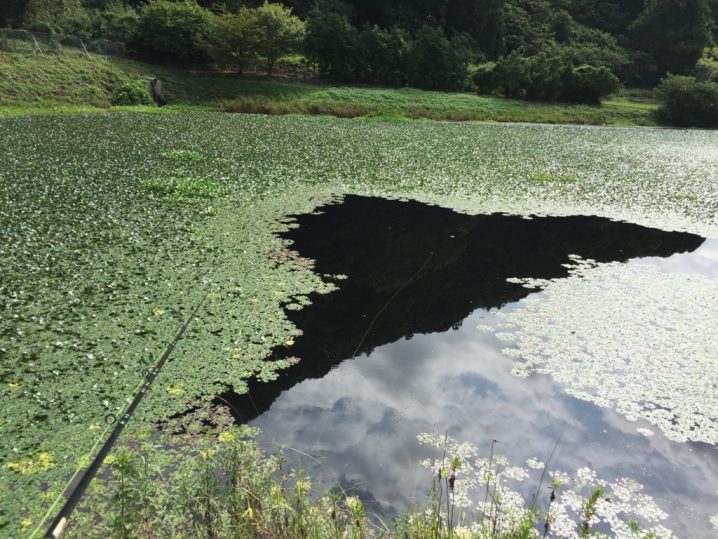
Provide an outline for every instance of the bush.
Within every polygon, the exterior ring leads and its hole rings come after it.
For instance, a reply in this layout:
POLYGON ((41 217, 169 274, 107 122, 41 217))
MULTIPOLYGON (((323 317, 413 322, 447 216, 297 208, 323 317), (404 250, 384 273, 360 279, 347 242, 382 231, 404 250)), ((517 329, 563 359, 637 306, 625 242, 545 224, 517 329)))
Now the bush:
POLYGON ((484 94, 488 94, 493 93, 498 90, 495 71, 496 67, 496 62, 487 62, 474 67, 472 75, 472 79, 479 93, 484 94))
POLYGON ((620 83, 617 77, 606 67, 595 67, 587 65, 583 65, 566 72, 564 78, 562 96, 564 100, 571 102, 593 104, 599 104, 601 98, 616 92, 620 89, 620 83))
POLYGON ((550 57, 542 53, 530 58, 528 63, 529 75, 529 81, 526 90, 526 98, 530 100, 541 101, 555 101, 566 98, 564 85, 562 80, 566 72, 572 70, 564 61, 557 57, 550 57))
POLYGON ((702 57, 698 62, 693 70, 693 74, 699 81, 710 82, 718 82, 718 48, 714 48, 705 50, 702 57))
POLYGON ((495 78, 495 82, 498 89, 504 96, 514 98, 525 97, 527 89, 531 82, 530 74, 531 68, 531 60, 520 55, 517 50, 502 58, 498 61, 494 70, 495 78))
POLYGON ((141 80, 136 80, 123 83, 113 93, 111 101, 112 105, 126 106, 129 105, 153 105, 153 100, 145 82, 141 80))
POLYGON ((699 81, 693 77, 681 76, 669 76, 663 79, 658 89, 661 96, 662 104, 658 111, 659 120, 672 125, 686 127, 718 127, 718 84, 711 82, 705 82, 699 81))
POLYGON ((135 42, 137 49, 155 58, 180 60, 200 60, 205 58, 196 45, 197 36, 206 36, 208 29, 208 22, 211 14, 207 9, 200 7, 195 0, 184 0, 175 2, 170 0, 151 0, 140 9, 135 42))
POLYGON ((51 24, 43 20, 31 20, 22 26, 24 29, 32 33, 39 33, 50 34, 55 31, 55 27, 51 24))
POLYGON ((543 53, 525 58, 515 51, 496 62, 484 64, 477 67, 472 78, 480 93, 498 92, 509 98, 524 98, 537 101, 561 101, 596 104, 605 96, 616 92, 621 87, 618 79, 608 68, 585 65, 575 68, 559 57, 553 57, 543 53))

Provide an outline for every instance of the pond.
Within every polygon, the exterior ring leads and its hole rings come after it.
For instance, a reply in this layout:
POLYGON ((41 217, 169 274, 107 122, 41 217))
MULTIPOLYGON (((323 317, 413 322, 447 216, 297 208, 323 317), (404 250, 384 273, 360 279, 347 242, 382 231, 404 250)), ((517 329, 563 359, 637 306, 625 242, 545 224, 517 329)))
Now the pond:
MULTIPOLYGON (((288 466, 307 469, 322 490, 339 487, 361 497, 372 512, 387 521, 413 504, 425 504, 433 475, 418 462, 431 456, 432 449, 419 443, 417 435, 431 432, 475 445, 484 457, 492 447, 533 474, 518 490, 528 494, 537 487, 543 461, 550 471, 574 472, 585 467, 607 482, 629 479, 638 482, 668 516, 662 524, 679 536, 706 537, 714 533, 709 520, 718 506, 718 455, 713 444, 715 401, 699 402, 695 422, 680 430, 685 413, 671 405, 671 398, 654 395, 679 389, 663 387, 660 368, 642 363, 644 355, 663 364, 674 356, 660 357, 665 332, 685 355, 684 342, 693 339, 671 321, 696 316, 710 326, 716 296, 703 297, 684 283, 714 283, 718 275, 718 241, 686 233, 664 231, 592 216, 561 217, 463 214, 422 203, 350 195, 309 215, 296 216, 297 227, 284 234, 299 254, 316 262, 315 270, 338 286, 338 291, 313 297, 311 305, 288 315, 303 332, 290 349, 277 350, 276 357, 295 356, 300 362, 271 383, 253 385, 247 395, 226 394, 238 419, 263 429, 259 439, 270 451, 284 445, 288 466), (557 348, 559 366, 530 355, 538 350, 549 357, 557 348), (650 414, 670 407, 675 414, 663 422, 650 414), (527 312, 540 315, 535 328, 526 322, 527 312), (620 355, 622 371, 607 363, 620 355), (596 347, 599 338, 609 339, 609 346, 596 347), (559 316, 551 318, 554 302, 559 316), (633 393, 626 401, 620 392, 633 393)), ((675 396, 693 406, 700 393, 675 396)))

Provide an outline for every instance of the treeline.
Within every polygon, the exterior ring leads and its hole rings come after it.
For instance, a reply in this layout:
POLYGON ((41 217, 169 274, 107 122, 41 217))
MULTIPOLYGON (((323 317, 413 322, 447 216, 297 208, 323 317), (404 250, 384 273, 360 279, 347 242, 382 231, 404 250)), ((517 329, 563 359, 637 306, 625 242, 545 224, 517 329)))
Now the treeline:
POLYGON ((0 10, 0 24, 124 42, 141 57, 154 60, 205 62, 241 70, 248 64, 262 62, 271 73, 277 60, 290 54, 304 55, 306 61, 333 80, 448 90, 477 89, 481 92, 531 99, 594 102, 617 89, 620 83, 633 87, 655 87, 667 74, 692 76, 707 85, 718 80, 718 66, 707 51, 712 44, 718 0, 283 0, 285 5, 249 0, 6 0, 0 10))

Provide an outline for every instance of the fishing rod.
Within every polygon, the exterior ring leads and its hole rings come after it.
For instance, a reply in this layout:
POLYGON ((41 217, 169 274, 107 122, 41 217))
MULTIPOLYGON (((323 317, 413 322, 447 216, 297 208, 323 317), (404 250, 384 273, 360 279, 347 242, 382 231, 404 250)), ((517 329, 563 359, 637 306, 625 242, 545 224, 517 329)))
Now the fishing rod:
MULTIPOLYGON (((136 393, 132 401, 93 460, 74 487, 68 486, 61 496, 69 491, 66 502, 52 523, 44 537, 46 539, 60 539, 72 513, 92 480, 145 395, 150 389, 155 379, 201 307, 210 293, 207 293, 196 305, 165 350, 160 358, 152 369, 148 371, 143 383, 136 393)), ((111 413, 104 419, 110 425, 116 420, 111 413)))

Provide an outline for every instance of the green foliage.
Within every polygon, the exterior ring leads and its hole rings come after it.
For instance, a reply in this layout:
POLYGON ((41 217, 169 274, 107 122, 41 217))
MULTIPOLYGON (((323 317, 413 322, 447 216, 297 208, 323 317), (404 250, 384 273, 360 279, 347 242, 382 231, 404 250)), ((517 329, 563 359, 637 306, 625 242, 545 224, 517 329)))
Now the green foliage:
POLYGON ((690 127, 718 127, 718 83, 698 81, 694 77, 678 76, 669 76, 662 81, 659 87, 662 104, 658 111, 658 116, 662 121, 672 125, 690 127))
POLYGON ((297 51, 303 42, 305 30, 304 22, 292 14, 292 10, 280 4, 275 4, 265 1, 263 5, 256 9, 256 18, 259 31, 259 40, 257 44, 257 55, 266 63, 268 73, 271 74, 276 61, 283 56, 297 51))
MULTIPOLYGON (((145 180, 141 183, 148 191, 165 199, 170 202, 190 205, 199 203, 203 199, 210 199, 218 197, 226 193, 225 188, 221 185, 210 180, 191 177, 177 176, 172 177, 164 177, 145 180)), ((180 158, 193 160, 192 154, 172 153, 174 159, 180 158)))
POLYGON ((25 16, 29 0, 5 0, 0 8, 0 27, 17 27, 21 25, 25 16))
POLYGON ((105 9, 99 13, 100 27, 97 32, 97 36, 112 41, 126 43, 134 42, 136 35, 139 21, 139 17, 136 11, 133 7, 122 2, 110 2, 105 9))
POLYGON ((373 83, 379 83, 396 86, 403 86, 406 82, 406 59, 409 40, 408 34, 397 26, 388 30, 384 30, 375 25, 366 25, 358 36, 358 47, 361 57, 361 80, 373 83))
POLYGON ((502 0, 454 0, 446 3, 444 18, 446 29, 455 32, 464 32, 469 35, 477 46, 488 55, 494 57, 498 55, 501 49, 502 41, 502 34, 504 30, 504 10, 506 2, 502 0))
POLYGON ((630 30, 640 44, 641 48, 649 52, 655 59, 661 73, 686 74, 695 66, 705 47, 711 43, 713 20, 710 7, 707 0, 648 0, 640 16, 632 23, 630 30))
POLYGON ((238 67, 241 74, 246 64, 257 58, 258 45, 261 38, 261 33, 256 10, 243 7, 237 13, 225 12, 215 15, 211 15, 208 21, 209 29, 206 35, 198 35, 196 39, 199 48, 218 66, 222 68, 234 65, 238 67))
POLYGON ((653 125, 656 121, 653 112, 657 105, 625 101, 605 103, 602 107, 572 107, 513 101, 497 97, 485 97, 472 94, 428 92, 412 89, 353 88, 265 80, 204 76, 123 59, 63 54, 45 57, 35 54, 4 53, 0 58, 4 63, 3 69, 9 76, 0 79, 0 104, 5 105, 0 114, 34 113, 25 108, 32 103, 36 113, 50 112, 60 105, 88 106, 97 103, 96 89, 100 88, 108 102, 111 89, 131 80, 157 78, 162 81, 162 92, 171 106, 152 110, 158 112, 172 111, 183 106, 241 112, 276 114, 329 114, 342 117, 373 116, 446 120, 479 120, 560 123, 653 125))
POLYGON ((471 74, 472 80, 480 94, 490 94, 498 90, 498 87, 495 75, 496 63, 494 62, 486 62, 474 67, 471 74))
POLYGON ((555 48, 555 54, 559 56, 572 66, 589 65, 597 67, 606 67, 615 73, 619 73, 630 65, 630 57, 626 49, 621 46, 615 36, 599 30, 578 26, 574 26, 572 40, 555 48))
POLYGON ((307 15, 304 47, 307 55, 318 67, 321 72, 328 73, 331 78, 335 80, 349 81, 357 79, 359 74, 358 32, 345 14, 338 10, 329 9, 329 6, 318 3, 307 15))
POLYGON ((112 94, 111 103, 118 106, 137 105, 153 105, 154 103, 151 95, 144 81, 140 80, 132 80, 124 83, 117 87, 112 94))
POLYGON ((408 67, 408 80, 410 85, 420 88, 434 90, 453 90, 464 89, 468 76, 468 67, 471 51, 466 49, 466 41, 457 36, 449 40, 441 28, 425 25, 417 33, 409 48, 407 61, 408 67))
POLYGON ((620 89, 620 83, 618 79, 610 70, 605 67, 596 67, 588 65, 583 65, 565 72, 561 97, 566 101, 579 103, 598 104, 602 98, 616 92, 620 89))
POLYGON ((202 54, 196 45, 198 37, 206 36, 209 29, 210 12, 197 4, 195 0, 151 0, 140 8, 136 36, 133 45, 144 55, 160 59, 198 60, 202 58, 202 54))
POLYGON ((718 82, 718 47, 705 50, 703 55, 697 63, 694 69, 694 75, 698 80, 706 82, 718 82))
POLYGON ((496 62, 484 64, 473 75, 480 92, 498 91, 504 95, 513 98, 522 97, 530 100, 545 101, 562 101, 578 103, 598 104, 602 98, 618 91, 620 87, 619 79, 605 67, 597 67, 585 65, 574 68, 561 59, 541 53, 530 57, 523 57, 516 51, 496 62))
MULTIPOLYGON (((101 433, 107 413, 119 414, 149 367, 183 322, 189 308, 209 290, 213 294, 127 428, 145 427, 154 432, 156 423, 187 410, 196 398, 210 399, 230 387, 244 392, 248 377, 270 379, 288 363, 264 361, 272 351, 298 334, 281 307, 303 305, 310 293, 332 289, 309 270, 311 263, 293 257, 277 233, 287 229, 286 216, 311 211, 338 192, 373 192, 465 205, 474 213, 500 204, 539 211, 564 203, 568 211, 602 200, 619 216, 655 214, 658 224, 679 213, 692 222, 713 222, 718 206, 714 193, 713 132, 504 125, 394 122, 308 117, 270 117, 186 111, 181 114, 119 113, 12 117, 0 119, 0 160, 24 165, 0 168, 0 217, 3 223, 0 299, 7 313, 0 320, 0 333, 6 337, 2 352, 0 482, 14 495, 0 497, 0 509, 12 524, 1 532, 8 537, 24 537, 17 529, 26 514, 36 524, 101 433), (169 204, 164 196, 142 188, 142 180, 173 177, 181 170, 183 178, 207 178, 226 187, 227 196, 204 200, 219 208, 214 218, 201 205, 169 204), (569 190, 559 184, 525 182, 526 175, 539 171, 578 178, 569 190), (666 195, 677 192, 695 195, 698 201, 689 204, 666 195), (694 171, 676 180, 676 168, 694 171), (645 167, 646 155, 651 155, 653 167, 645 167), (199 154, 202 158, 168 157, 199 154)), ((250 81, 229 90, 278 96, 291 94, 364 103, 381 102, 408 113, 417 103, 436 116, 452 111, 489 117, 561 120, 563 114, 598 119, 604 108, 560 107, 459 94, 442 94, 410 90, 342 89, 250 81)), ((84 76, 77 66, 107 64, 57 56, 54 75, 84 76)), ((54 65, 37 55, 15 55, 10 65, 22 64, 33 77, 54 65)), ((221 89, 220 79, 210 79, 206 87, 221 89)), ((188 425, 203 425, 203 417, 192 417, 188 425)), ((99 532, 79 537, 110 537, 99 532)), ((122 61, 127 70, 138 64, 122 61)))

